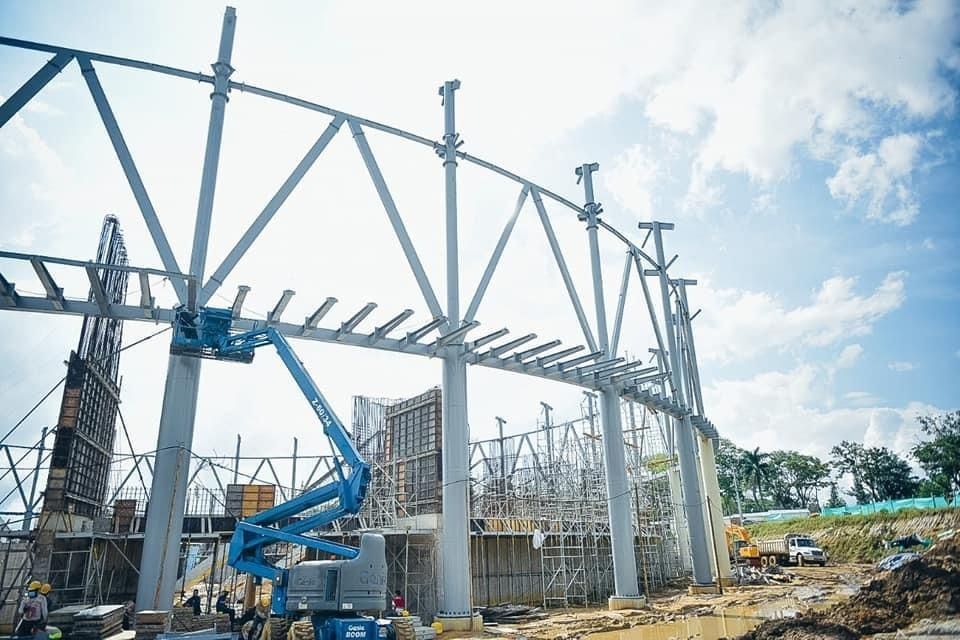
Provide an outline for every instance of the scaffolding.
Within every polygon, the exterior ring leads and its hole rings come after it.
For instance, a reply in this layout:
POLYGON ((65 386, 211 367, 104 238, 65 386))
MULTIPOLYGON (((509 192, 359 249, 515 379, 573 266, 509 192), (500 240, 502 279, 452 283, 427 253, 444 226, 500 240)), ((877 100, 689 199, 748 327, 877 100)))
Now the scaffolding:
MULTIPOLYGON (((579 416, 556 424, 545 408, 531 430, 470 443, 471 482, 470 539, 473 601, 479 606, 510 602, 551 607, 585 606, 603 603, 613 591, 613 572, 602 447, 593 395, 585 394, 579 416)), ((442 472, 439 463, 414 480, 409 471, 411 462, 439 457, 439 389, 433 389, 408 400, 356 397, 353 402, 352 432, 358 448, 373 467, 370 487, 360 515, 335 522, 317 535, 356 545, 362 532, 375 530, 386 537, 389 589, 402 591, 410 608, 429 620, 441 600, 436 578, 439 562, 437 548, 442 472)), ((234 456, 193 456, 186 504, 177 593, 198 587, 206 602, 221 588, 241 597, 247 587, 246 579, 223 561, 224 550, 240 513, 235 508, 237 484, 273 486, 279 501, 325 481, 336 470, 329 455, 299 455, 296 441, 289 456, 241 455, 240 439, 234 456)), ((58 531, 53 542, 49 573, 64 604, 121 602, 134 596, 143 541, 150 471, 142 456, 121 455, 118 443, 106 502, 94 515, 85 531, 58 531)), ((624 404, 625 442, 633 503, 636 557, 643 591, 653 592, 683 574, 667 469, 672 461, 663 419, 643 406, 624 404)), ((35 532, 8 531, 0 534, 6 610, 12 607, 23 580, 33 574, 35 532)), ((271 551, 279 563, 294 563, 305 557, 302 549, 279 545, 271 551)), ((255 586, 257 596, 270 587, 255 586)))

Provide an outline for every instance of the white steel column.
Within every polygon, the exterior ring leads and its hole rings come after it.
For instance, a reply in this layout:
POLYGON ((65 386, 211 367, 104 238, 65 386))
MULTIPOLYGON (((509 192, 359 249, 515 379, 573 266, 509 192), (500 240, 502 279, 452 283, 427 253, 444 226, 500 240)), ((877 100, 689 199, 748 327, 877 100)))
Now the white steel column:
MULTIPOLYGON (((151 493, 148 510, 137 595, 137 609, 167 610, 173 603, 179 560, 179 554, 199 385, 201 359, 171 354, 169 359, 151 493)), ((211 110, 189 273, 202 282, 208 242, 229 78, 234 68, 230 66, 236 19, 235 8, 227 7, 223 21, 217 62, 213 66, 215 74, 214 91, 211 95, 211 110)))
MULTIPOLYGON (((719 574, 716 578, 723 584, 733 581, 732 571, 726 541, 725 531, 713 440, 698 433, 700 462, 704 491, 707 497, 707 505, 708 516, 712 523, 710 528, 715 558, 715 567, 719 574)), ((696 284, 695 280, 678 279, 677 283, 681 304, 682 324, 686 338, 685 343, 689 351, 689 376, 695 402, 699 415, 705 415, 703 404, 698 365, 686 289, 687 284, 696 284)))
MULTIPOLYGON (((699 475, 695 455, 694 429, 688 412, 682 420, 674 420, 676 447, 679 459, 685 510, 689 527, 694 583, 698 585, 710 585, 712 573, 708 551, 699 475)), ((673 228, 672 224, 667 225, 654 221, 650 225, 655 243, 667 345, 669 351, 670 369, 674 398, 681 407, 688 407, 684 399, 681 376, 681 365, 672 318, 672 311, 662 236, 662 228, 673 228)))
POLYGON ((671 501, 674 505, 673 509, 681 566, 685 572, 692 571, 689 529, 686 519, 686 515, 683 507, 683 496, 681 488, 680 468, 674 465, 667 470, 671 501))
MULTIPOLYGON (((447 347, 443 360, 442 393, 442 504, 440 543, 441 592, 439 617, 444 620, 444 626, 456 630, 465 625, 468 630, 472 613, 470 590, 471 574, 468 531, 469 461, 469 430, 467 420, 467 396, 466 363, 462 354, 462 338, 447 347)), ((456 160, 455 91, 461 86, 458 80, 446 81, 439 91, 443 98, 445 124, 443 158, 445 181, 447 308, 448 332, 460 327, 456 160)))
MULTIPOLYGON (((627 477, 619 393, 613 385, 607 384, 600 391, 600 409, 607 491, 608 512, 610 524, 615 593, 610 600, 610 608, 618 608, 618 601, 625 604, 639 598, 640 592, 635 557, 630 495, 627 477)), ((600 168, 596 162, 577 167, 576 173, 583 179, 585 198, 584 213, 579 217, 586 222, 590 249, 599 346, 607 358, 613 357, 608 338, 602 277, 597 231, 599 210, 595 199, 592 178, 592 173, 600 168)))
POLYGON ((183 518, 189 475, 190 455, 199 384, 200 359, 177 355, 170 355, 160 424, 152 485, 148 508, 143 551, 138 582, 137 599, 138 610, 165 610, 172 606, 176 586, 183 518))

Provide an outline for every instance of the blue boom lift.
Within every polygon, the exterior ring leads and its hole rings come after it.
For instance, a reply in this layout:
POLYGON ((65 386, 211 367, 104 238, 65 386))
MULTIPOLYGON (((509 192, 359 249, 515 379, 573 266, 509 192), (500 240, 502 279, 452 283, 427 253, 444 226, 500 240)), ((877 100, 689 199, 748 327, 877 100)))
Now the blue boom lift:
POLYGON ((273 594, 271 608, 274 615, 285 617, 310 615, 317 640, 376 640, 380 634, 375 619, 362 615, 366 611, 380 611, 386 606, 386 568, 384 539, 381 535, 365 533, 361 536, 359 549, 305 534, 360 510, 371 476, 370 465, 362 459, 344 427, 284 337, 270 326, 246 332, 232 332, 232 314, 230 309, 200 308, 197 313, 180 311, 175 322, 171 353, 199 357, 247 363, 252 362, 255 348, 272 344, 316 414, 334 452, 335 480, 311 489, 289 501, 238 522, 230 545, 229 564, 239 570, 273 581, 273 594), (338 560, 306 561, 291 567, 277 567, 264 557, 264 548, 278 542, 297 544, 342 558, 338 560))

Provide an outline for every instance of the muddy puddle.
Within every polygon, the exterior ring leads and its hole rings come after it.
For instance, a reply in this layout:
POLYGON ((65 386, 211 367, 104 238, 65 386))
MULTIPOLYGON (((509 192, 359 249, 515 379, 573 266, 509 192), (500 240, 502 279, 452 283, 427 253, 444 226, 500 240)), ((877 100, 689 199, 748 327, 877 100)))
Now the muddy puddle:
POLYGON ((718 640, 722 638, 735 638, 750 631, 766 620, 771 620, 794 617, 802 611, 824 608, 836 603, 842 596, 823 597, 822 592, 816 591, 809 593, 795 593, 794 597, 772 601, 753 606, 735 606, 719 609, 710 614, 687 616, 667 622, 640 625, 627 629, 586 635, 589 640, 718 640))

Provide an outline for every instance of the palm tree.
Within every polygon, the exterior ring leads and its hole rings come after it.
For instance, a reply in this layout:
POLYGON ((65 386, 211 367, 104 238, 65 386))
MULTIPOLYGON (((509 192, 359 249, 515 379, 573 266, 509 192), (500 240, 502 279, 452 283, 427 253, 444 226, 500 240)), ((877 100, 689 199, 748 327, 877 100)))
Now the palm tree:
POLYGON ((748 478, 752 484, 752 489, 754 500, 758 510, 763 510, 763 502, 762 485, 764 481, 768 476, 770 472, 770 466, 768 462, 769 454, 760 451, 758 447, 751 451, 744 451, 742 458, 742 464, 748 478))

